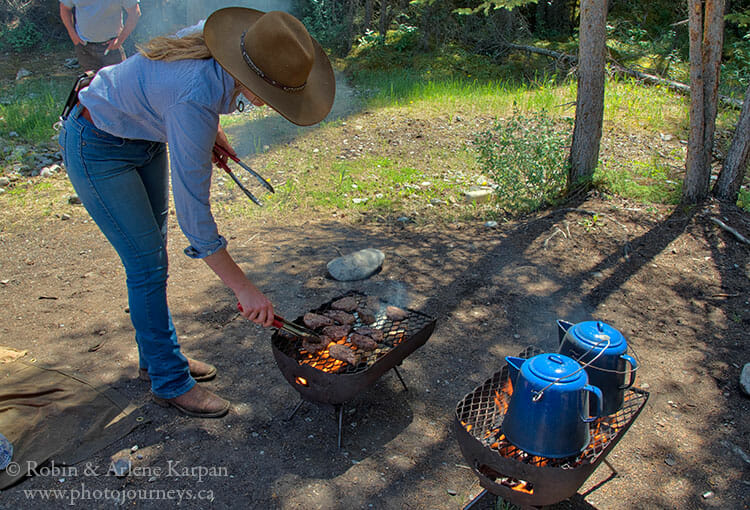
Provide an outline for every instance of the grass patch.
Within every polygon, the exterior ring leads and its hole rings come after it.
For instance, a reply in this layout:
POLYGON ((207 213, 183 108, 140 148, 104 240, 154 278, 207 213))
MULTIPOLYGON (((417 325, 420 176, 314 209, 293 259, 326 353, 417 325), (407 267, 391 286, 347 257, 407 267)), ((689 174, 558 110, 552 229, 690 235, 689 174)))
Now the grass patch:
POLYGON ((62 106, 70 90, 71 84, 68 80, 40 78, 27 78, 21 82, 5 88, 0 91, 0 136, 7 139, 11 133, 15 133, 17 137, 31 143, 40 143, 49 141, 55 132, 53 126, 58 121, 62 106))

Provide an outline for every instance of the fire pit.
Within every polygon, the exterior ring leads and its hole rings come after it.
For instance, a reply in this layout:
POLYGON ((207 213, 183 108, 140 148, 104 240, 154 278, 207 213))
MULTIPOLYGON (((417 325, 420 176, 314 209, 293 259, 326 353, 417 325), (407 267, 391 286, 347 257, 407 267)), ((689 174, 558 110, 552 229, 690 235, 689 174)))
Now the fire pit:
MULTIPOLYGON (((593 472, 627 431, 643 408, 648 398, 648 392, 635 388, 626 390, 624 406, 616 413, 599 419, 590 424, 591 440, 587 448, 576 456, 560 459, 541 457, 529 454, 512 445, 502 433, 501 427, 513 391, 507 365, 463 398, 457 405, 454 422, 459 444, 463 455, 478 478, 483 489, 517 505, 526 506, 551 505, 571 497, 593 472)), ((543 351, 530 346, 518 357, 529 358, 543 351)))
MULTIPOLYGON (((332 358, 327 348, 316 354, 308 353, 303 347, 302 339, 298 337, 291 338, 277 331, 272 336, 272 346, 275 359, 282 373, 291 386, 300 393, 301 399, 288 419, 292 418, 304 401, 333 405, 338 413, 338 424, 339 428, 338 445, 341 446, 343 404, 350 400, 373 384, 382 375, 392 368, 403 385, 408 389, 396 367, 410 354, 427 341, 435 328, 435 319, 417 311, 406 309, 406 316, 400 320, 390 320, 385 312, 387 304, 382 302, 380 309, 375 315, 375 322, 367 325, 383 332, 383 339, 373 351, 361 353, 354 365, 332 358)), ((350 292, 324 304, 311 312, 321 314, 330 310, 332 303, 345 297, 353 297, 362 305, 368 297, 360 292, 350 292)), ((348 346, 350 341, 348 335, 335 343, 348 346)), ((357 321, 353 325, 354 329, 364 325, 356 312, 357 321)), ((292 322, 303 326, 302 316, 292 322)))

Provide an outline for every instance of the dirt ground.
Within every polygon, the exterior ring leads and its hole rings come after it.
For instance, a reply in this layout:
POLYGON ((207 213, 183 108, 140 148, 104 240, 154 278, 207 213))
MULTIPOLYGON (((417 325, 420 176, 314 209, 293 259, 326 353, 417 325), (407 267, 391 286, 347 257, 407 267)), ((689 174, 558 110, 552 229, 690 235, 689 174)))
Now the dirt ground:
MULTIPOLYGON (((608 458, 620 474, 589 493, 585 492, 610 475, 603 466, 582 486, 571 508, 748 508, 748 464, 736 450, 749 451, 748 399, 737 386, 741 366, 748 361, 748 247, 709 220, 715 216, 750 236, 750 219, 745 214, 711 205, 689 217, 671 209, 645 208, 610 198, 590 197, 581 203, 488 230, 483 224, 454 224, 438 227, 380 223, 353 225, 319 218, 263 230, 230 220, 221 227, 232 234, 233 252, 285 315, 293 317, 351 289, 399 301, 437 318, 437 327, 428 342, 405 360, 400 370, 410 390, 405 392, 391 371, 346 406, 342 449, 336 449, 337 424, 332 408, 306 403, 289 423, 284 420, 299 398, 283 378, 272 356, 269 332, 237 317, 232 296, 204 265, 180 254, 180 241, 171 244, 170 303, 185 352, 218 365, 219 377, 206 385, 234 402, 233 413, 222 420, 194 420, 151 403, 146 385, 135 378, 137 355, 128 316, 123 274, 113 251, 80 207, 66 223, 51 219, 36 231, 2 236, 2 343, 26 350, 39 364, 69 368, 94 383, 110 385, 135 402, 150 421, 89 461, 105 467, 113 457, 128 455, 135 466, 165 466, 172 460, 187 466, 223 467, 225 476, 194 478, 99 477, 84 480, 91 489, 201 489, 212 492, 213 501, 182 501, 184 508, 460 508, 480 491, 476 477, 466 468, 452 429, 455 406, 461 398, 502 366, 504 355, 515 355, 529 344, 548 350, 556 348, 556 318, 573 321, 598 318, 621 330, 642 362, 637 384, 651 393, 645 410, 608 458), (343 283, 326 278, 325 263, 344 251, 376 246, 387 255, 382 271, 366 281, 343 283), (599 212, 599 222, 591 228, 586 210, 599 212)), ((38 488, 72 489, 83 480, 32 477, 1 494, 0 507, 30 507, 23 490, 38 488)), ((496 499, 489 494, 474 508, 492 508, 496 499)), ((138 507, 160 507, 161 501, 136 501, 138 507)), ((109 507, 113 502, 89 501, 84 506, 109 507)))
MULTIPOLYGON (((152 404, 146 384, 136 379, 137 354, 128 314, 123 271, 115 254, 81 206, 65 205, 30 228, 0 231, 0 344, 29 351, 26 359, 75 372, 92 383, 111 386, 135 403, 148 421, 86 462, 105 468, 113 458, 128 457, 134 468, 166 468, 170 464, 214 470, 209 476, 49 477, 35 476, 0 494, 0 508, 68 508, 70 501, 29 502, 26 489, 76 489, 84 482, 89 490, 192 490, 193 500, 172 501, 137 499, 123 503, 138 508, 318 508, 456 509, 464 506, 482 490, 460 451, 453 428, 454 409, 461 398, 502 367, 505 355, 516 355, 529 345, 553 351, 557 344, 556 320, 602 320, 622 331, 641 363, 636 385, 651 393, 644 411, 608 457, 619 474, 610 480, 607 466, 599 467, 564 509, 685 508, 743 509, 750 505, 750 399, 742 394, 737 380, 748 355, 750 248, 711 220, 715 217, 750 238, 750 215, 715 203, 689 213, 679 208, 642 205, 594 193, 565 207, 489 228, 482 221, 458 223, 404 223, 392 218, 291 217, 263 224, 219 217, 220 228, 230 239, 230 251, 285 316, 293 318, 349 290, 358 290, 435 316, 438 325, 427 343, 407 358, 399 370, 410 390, 405 391, 392 371, 345 406, 342 449, 336 449, 337 422, 332 408, 306 402, 292 420, 284 421, 300 398, 278 370, 270 345, 271 333, 239 318, 232 295, 203 263, 183 256, 184 238, 171 217, 169 302, 185 353, 216 364, 220 375, 206 386, 234 402, 232 414, 220 420, 195 420, 152 404), (387 255, 381 272, 364 281, 340 283, 326 277, 326 262, 339 255, 367 247, 379 248, 387 255)), ((107 508, 124 502, 89 500, 76 503, 87 508, 107 508)), ((472 508, 504 508, 489 494, 472 508)))

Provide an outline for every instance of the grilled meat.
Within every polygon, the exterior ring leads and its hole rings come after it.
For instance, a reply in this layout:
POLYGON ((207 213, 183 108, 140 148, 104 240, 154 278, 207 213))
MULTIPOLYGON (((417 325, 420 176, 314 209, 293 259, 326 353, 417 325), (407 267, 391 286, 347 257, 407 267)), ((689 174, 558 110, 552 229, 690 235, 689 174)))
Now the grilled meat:
POLYGON ((309 312, 311 313, 304 314, 303 321, 307 327, 313 329, 317 329, 325 326, 329 326, 334 324, 334 320, 332 318, 322 315, 309 312))
POLYGON ((332 303, 331 306, 333 309, 342 310, 348 312, 353 312, 357 309, 358 305, 356 298, 352 296, 348 296, 337 300, 332 303))
POLYGON ((348 325, 333 325, 324 327, 322 331, 322 336, 331 341, 336 341, 340 340, 348 335, 352 328, 348 325))
POLYGON ((345 325, 349 325, 353 324, 356 320, 355 316, 342 310, 329 310, 324 312, 325 316, 329 317, 339 324, 345 325))
POLYGON ((356 333, 352 333, 350 339, 353 344, 359 349, 366 351, 371 351, 376 349, 378 344, 371 337, 356 333))
POLYGON ((326 349, 327 345, 326 342, 320 343, 316 343, 310 342, 304 339, 302 343, 302 348, 309 353, 314 355, 326 349))
POLYGON ((352 349, 345 345, 338 344, 334 344, 329 347, 329 352, 330 356, 338 360, 343 361, 351 365, 357 365, 357 357, 355 353, 352 349))
POLYGON ((400 321, 404 319, 408 316, 408 312, 400 308, 393 306, 386 306, 386 317, 392 321, 400 321))
POLYGON ((368 327, 362 327, 355 329, 355 333, 366 336, 372 338, 376 342, 382 342, 384 337, 382 330, 374 328, 368 327))

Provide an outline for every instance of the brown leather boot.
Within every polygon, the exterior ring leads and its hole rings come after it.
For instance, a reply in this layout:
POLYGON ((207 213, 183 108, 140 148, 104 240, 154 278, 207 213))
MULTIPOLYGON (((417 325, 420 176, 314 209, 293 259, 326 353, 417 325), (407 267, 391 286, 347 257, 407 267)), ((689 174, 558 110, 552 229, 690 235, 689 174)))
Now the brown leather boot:
MULTIPOLYGON (((189 358, 187 358, 189 366, 190 374, 197 382, 204 382, 213 379, 217 373, 216 367, 210 364, 189 358)), ((139 368, 138 378, 149 383, 150 379, 147 369, 139 368)))
POLYGON ((227 414, 231 406, 230 402, 207 390, 197 385, 187 392, 175 398, 169 399, 165 399, 152 394, 153 401, 163 407, 174 407, 185 414, 193 417, 204 418, 218 418, 227 414))

